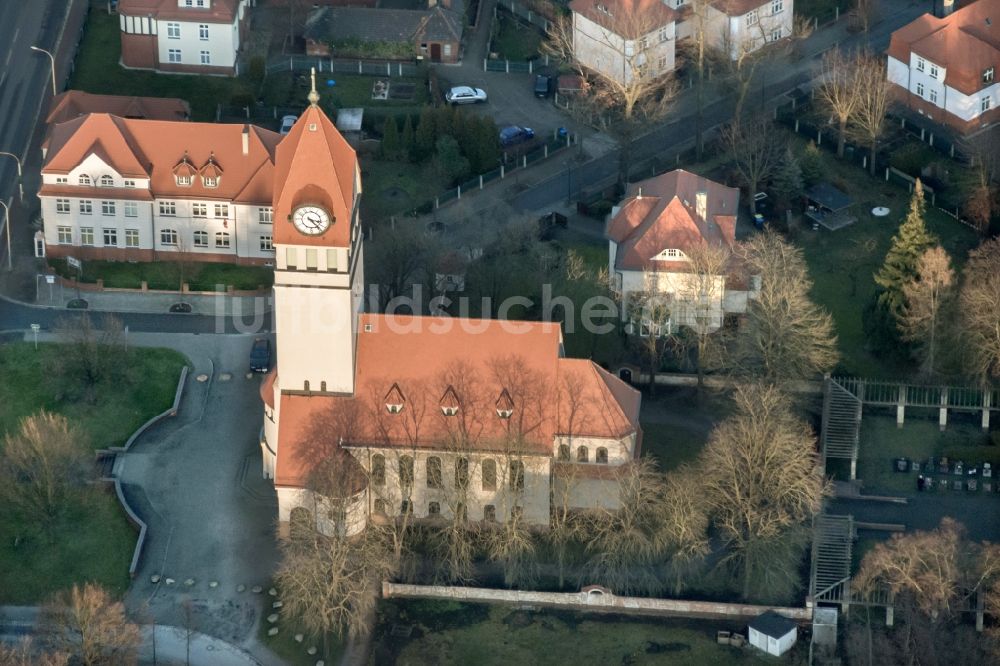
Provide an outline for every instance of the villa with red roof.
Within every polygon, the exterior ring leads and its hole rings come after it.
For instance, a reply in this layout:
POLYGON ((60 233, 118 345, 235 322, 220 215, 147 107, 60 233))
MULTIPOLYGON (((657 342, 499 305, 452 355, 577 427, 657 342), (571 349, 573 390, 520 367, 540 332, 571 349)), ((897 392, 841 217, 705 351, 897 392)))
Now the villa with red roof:
POLYGON ((644 335, 668 335, 679 326, 699 326, 714 330, 721 327, 725 314, 745 312, 748 300, 752 295, 736 272, 732 261, 711 281, 699 280, 692 270, 690 254, 703 243, 733 249, 740 191, 679 169, 630 185, 623 200, 613 208, 606 229, 609 246, 609 273, 613 276, 614 286, 628 309, 635 302, 636 311, 628 313, 631 331, 644 335), (649 295, 662 297, 670 316, 656 322, 646 320, 638 309, 649 295))
POLYGON ((265 415, 261 443, 264 476, 273 479, 279 503, 279 524, 285 530, 295 511, 318 522, 321 529, 357 533, 371 520, 389 520, 402 515, 494 521, 517 519, 544 526, 549 520, 552 497, 564 497, 574 508, 617 507, 616 470, 639 455, 639 393, 588 360, 564 358, 560 325, 551 323, 369 314, 363 313, 363 242, 358 211, 362 189, 357 156, 320 108, 314 90, 309 106, 276 150, 274 168, 275 311, 278 364, 260 386, 265 415))
POLYGON ((963 133, 972 133, 1000 119, 1000 84, 996 78, 1000 67, 1000 0, 978 0, 942 18, 926 14, 892 33, 887 56, 887 77, 898 87, 899 97, 908 107, 936 122, 950 126, 963 133))

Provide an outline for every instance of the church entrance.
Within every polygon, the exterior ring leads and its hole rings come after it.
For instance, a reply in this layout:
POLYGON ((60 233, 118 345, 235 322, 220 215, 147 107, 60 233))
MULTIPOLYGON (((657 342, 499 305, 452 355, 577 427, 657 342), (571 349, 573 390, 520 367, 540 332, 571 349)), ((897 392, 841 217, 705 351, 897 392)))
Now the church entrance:
POLYGON ((441 45, 438 43, 432 43, 430 46, 431 57, 431 61, 437 63, 441 61, 441 45))

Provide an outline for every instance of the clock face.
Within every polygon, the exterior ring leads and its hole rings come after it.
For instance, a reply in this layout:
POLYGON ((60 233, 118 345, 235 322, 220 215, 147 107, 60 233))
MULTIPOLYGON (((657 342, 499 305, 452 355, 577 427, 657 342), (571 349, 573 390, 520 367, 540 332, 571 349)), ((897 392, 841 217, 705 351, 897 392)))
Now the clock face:
POLYGON ((329 214, 323 209, 317 206, 303 206, 296 209, 293 214, 293 222, 298 231, 306 235, 318 235, 323 233, 329 228, 331 221, 329 214))

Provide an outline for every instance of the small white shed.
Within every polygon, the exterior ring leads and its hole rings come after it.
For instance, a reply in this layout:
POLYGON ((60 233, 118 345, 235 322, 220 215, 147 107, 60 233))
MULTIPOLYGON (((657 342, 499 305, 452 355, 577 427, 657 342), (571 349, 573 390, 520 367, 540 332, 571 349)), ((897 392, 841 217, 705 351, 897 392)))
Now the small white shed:
POLYGON ((773 656, 781 656, 791 649, 797 641, 797 624, 792 620, 772 611, 767 611, 757 617, 749 623, 748 641, 751 645, 773 656))

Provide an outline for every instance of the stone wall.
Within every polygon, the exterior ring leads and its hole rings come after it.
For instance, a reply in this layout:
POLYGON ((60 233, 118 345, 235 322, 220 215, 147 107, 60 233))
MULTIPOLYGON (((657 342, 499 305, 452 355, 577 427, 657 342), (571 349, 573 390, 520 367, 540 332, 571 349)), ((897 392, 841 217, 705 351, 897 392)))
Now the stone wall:
POLYGON ((766 606, 683 600, 625 597, 614 595, 606 588, 595 586, 584 587, 580 592, 562 593, 463 587, 414 585, 383 582, 382 591, 383 598, 393 597, 451 599, 474 603, 494 603, 527 604, 560 607, 569 607, 587 611, 631 613, 713 619, 742 618, 753 618, 770 609, 797 622, 808 622, 812 619, 813 608, 770 607, 766 606))

